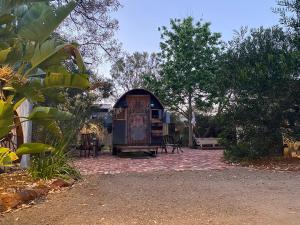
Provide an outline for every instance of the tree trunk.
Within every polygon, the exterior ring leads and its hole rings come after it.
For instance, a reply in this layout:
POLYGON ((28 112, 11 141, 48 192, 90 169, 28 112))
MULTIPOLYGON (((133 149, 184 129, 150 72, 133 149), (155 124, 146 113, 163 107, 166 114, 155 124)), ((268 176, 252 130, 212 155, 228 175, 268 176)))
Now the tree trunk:
POLYGON ((193 134, 192 119, 192 98, 191 93, 189 93, 188 100, 188 118, 189 134, 189 141, 188 145, 191 149, 193 146, 193 134))

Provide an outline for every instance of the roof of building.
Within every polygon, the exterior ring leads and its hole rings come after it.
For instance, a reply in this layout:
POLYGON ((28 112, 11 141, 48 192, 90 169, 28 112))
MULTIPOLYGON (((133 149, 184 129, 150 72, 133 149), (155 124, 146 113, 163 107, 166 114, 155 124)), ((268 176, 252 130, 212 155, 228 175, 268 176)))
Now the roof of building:
POLYGON ((158 98, 152 93, 149 91, 145 89, 133 89, 123 94, 117 101, 113 107, 114 108, 120 107, 120 103, 124 100, 127 95, 148 95, 148 94, 156 101, 157 101, 158 104, 160 108, 164 108, 162 104, 158 98))

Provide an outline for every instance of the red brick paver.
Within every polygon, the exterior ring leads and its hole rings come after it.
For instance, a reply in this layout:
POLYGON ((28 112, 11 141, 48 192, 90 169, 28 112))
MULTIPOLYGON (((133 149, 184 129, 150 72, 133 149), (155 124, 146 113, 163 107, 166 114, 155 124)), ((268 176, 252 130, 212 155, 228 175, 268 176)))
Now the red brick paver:
POLYGON ((74 161, 75 166, 78 168, 83 175, 102 174, 113 174, 131 172, 139 172, 162 171, 170 171, 199 170, 221 170, 229 167, 230 166, 222 161, 223 151, 217 150, 209 150, 211 151, 200 150, 184 149, 184 153, 178 154, 166 154, 162 153, 157 155, 157 157, 137 158, 122 158, 110 155, 111 154, 103 154, 96 158, 81 158, 74 161))

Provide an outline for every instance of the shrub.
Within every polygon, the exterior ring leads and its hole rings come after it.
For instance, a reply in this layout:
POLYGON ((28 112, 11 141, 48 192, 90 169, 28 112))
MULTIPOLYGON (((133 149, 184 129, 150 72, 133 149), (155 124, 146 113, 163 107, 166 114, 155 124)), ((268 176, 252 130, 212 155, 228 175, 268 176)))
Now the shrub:
POLYGON ((67 178, 79 179, 80 177, 80 173, 75 168, 70 165, 70 160, 69 153, 66 153, 61 150, 58 150, 58 151, 50 153, 44 153, 37 155, 33 155, 31 165, 29 169, 29 172, 33 178, 50 179, 60 177, 58 178, 69 179, 67 178))
POLYGON ((247 128, 237 132, 226 130, 222 135, 222 145, 225 147, 224 156, 227 160, 232 161, 248 160, 252 160, 276 154, 280 154, 282 149, 282 138, 280 130, 274 129, 267 129, 266 127, 262 127, 248 126, 247 128))

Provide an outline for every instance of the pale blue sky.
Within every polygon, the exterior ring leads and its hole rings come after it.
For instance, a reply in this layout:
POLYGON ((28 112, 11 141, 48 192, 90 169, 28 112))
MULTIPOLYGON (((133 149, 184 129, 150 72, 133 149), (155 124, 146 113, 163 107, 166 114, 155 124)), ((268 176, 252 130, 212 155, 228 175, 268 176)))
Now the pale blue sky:
POLYGON ((221 32, 224 40, 229 40, 232 38, 234 29, 238 29, 242 26, 256 27, 263 26, 270 26, 278 23, 278 16, 272 12, 271 8, 276 6, 276 0, 119 0, 123 6, 115 15, 121 25, 117 35, 118 39, 123 43, 123 48, 129 52, 138 51, 159 51, 160 34, 158 31, 158 26, 168 25, 171 18, 183 18, 188 16, 192 16, 196 19, 204 18, 202 20, 211 22, 213 31, 221 32))
MULTIPOLYGON (((159 52, 160 33, 157 27, 169 25, 170 18, 183 18, 188 16, 192 16, 197 20, 203 18, 204 21, 208 21, 212 23, 212 30, 216 32, 221 32, 223 40, 227 41, 231 39, 233 35, 233 30, 237 30, 242 26, 255 27, 264 26, 266 27, 278 24, 278 16, 272 12, 272 7, 276 7, 276 0, 119 0, 123 6, 117 12, 111 15, 119 20, 119 30, 116 37, 123 43, 123 50, 130 52, 138 51, 159 52)), ((110 65, 109 63, 100 66, 99 70, 107 76, 109 75, 110 65)))

